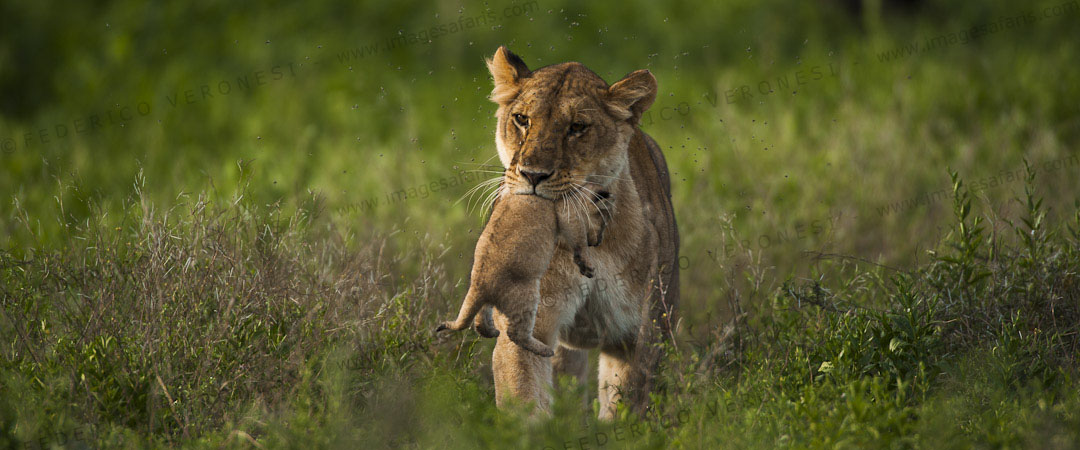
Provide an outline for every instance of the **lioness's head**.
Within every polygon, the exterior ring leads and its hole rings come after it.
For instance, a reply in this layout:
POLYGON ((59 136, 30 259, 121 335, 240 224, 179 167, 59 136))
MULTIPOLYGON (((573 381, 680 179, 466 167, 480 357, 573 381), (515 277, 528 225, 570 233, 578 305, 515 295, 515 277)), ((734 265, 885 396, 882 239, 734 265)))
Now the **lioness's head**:
POLYGON ((570 62, 544 67, 532 72, 521 59, 503 46, 486 62, 494 81, 491 99, 498 104, 496 138, 498 153, 506 174, 505 185, 512 194, 533 194, 550 199, 560 198, 589 181, 607 188, 626 172, 628 144, 642 115, 654 101, 658 84, 649 70, 637 70, 611 86, 579 62, 570 62))

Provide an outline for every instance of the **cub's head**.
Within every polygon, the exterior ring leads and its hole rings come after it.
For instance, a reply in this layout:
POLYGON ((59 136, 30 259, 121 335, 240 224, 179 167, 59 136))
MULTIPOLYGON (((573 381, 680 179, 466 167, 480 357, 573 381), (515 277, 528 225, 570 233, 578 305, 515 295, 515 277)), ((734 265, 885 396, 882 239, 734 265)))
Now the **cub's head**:
POLYGON ((521 59, 501 46, 487 64, 494 81, 491 99, 498 104, 496 138, 498 153, 506 174, 505 185, 510 194, 533 194, 550 199, 558 199, 581 189, 586 182, 595 183, 607 189, 621 177, 629 177, 626 170, 628 163, 627 148, 639 120, 655 99, 658 84, 649 70, 637 70, 611 86, 581 63, 571 62, 544 67, 532 72, 521 59))

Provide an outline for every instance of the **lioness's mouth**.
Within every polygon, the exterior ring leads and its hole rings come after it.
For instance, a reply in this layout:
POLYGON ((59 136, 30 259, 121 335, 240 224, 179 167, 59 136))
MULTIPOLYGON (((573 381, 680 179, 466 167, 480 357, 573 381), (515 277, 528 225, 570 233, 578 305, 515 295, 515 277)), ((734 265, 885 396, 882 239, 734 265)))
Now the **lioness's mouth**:
POLYGON ((548 200, 554 201, 557 198, 538 192, 534 187, 531 191, 521 192, 515 192, 514 195, 530 195, 539 197, 548 200))

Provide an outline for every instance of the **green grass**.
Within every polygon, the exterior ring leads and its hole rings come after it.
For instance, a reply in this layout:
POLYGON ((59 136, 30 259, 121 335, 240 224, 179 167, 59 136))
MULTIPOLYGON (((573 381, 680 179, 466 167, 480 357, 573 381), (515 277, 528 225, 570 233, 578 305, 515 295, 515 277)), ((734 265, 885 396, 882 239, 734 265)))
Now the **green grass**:
POLYGON ((829 3, 733 2, 717 4, 637 2, 624 8, 537 1, 526 14, 504 15, 505 8, 528 2, 449 5, 418 2, 252 6, 201 2, 152 6, 117 0, 96 6, 25 3, 0 6, 7 20, 0 43, 0 295, 0 446, 73 445, 76 436, 97 446, 286 447, 765 447, 1073 447, 1080 445, 1077 353, 1080 336, 1077 110, 1080 91, 1074 3, 1044 2, 1029 9, 1039 19, 1025 26, 886 60, 882 53, 1028 12, 1004 1, 977 7, 930 1, 918 14, 869 7, 858 16, 829 3), (654 72, 662 90, 643 126, 667 152, 684 257, 678 338, 665 360, 655 416, 596 423, 594 382, 559 390, 555 418, 536 421, 494 410, 489 342, 467 333, 436 339, 429 330, 457 310, 482 217, 464 194, 487 174, 470 172, 494 154, 490 84, 482 59, 506 43, 532 66, 581 60, 610 82, 640 67, 654 72), (498 20, 433 39, 344 60, 343 52, 485 13, 487 7, 498 20), (1059 5, 1060 14, 1042 17, 1043 8, 1059 5), (81 133, 95 115, 104 125, 81 133))

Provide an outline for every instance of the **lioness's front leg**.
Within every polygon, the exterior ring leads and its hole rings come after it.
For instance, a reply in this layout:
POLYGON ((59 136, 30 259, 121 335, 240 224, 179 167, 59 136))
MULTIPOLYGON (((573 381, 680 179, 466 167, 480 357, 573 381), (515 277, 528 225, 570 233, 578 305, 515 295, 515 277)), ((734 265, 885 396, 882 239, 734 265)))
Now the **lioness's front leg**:
MULTIPOLYGON (((574 349, 560 345, 555 351, 555 355, 552 359, 554 380, 557 382, 561 376, 569 376, 573 378, 578 385, 588 386, 588 382, 586 378, 588 373, 588 350, 574 349)), ((590 394, 586 390, 581 398, 583 406, 588 407, 590 400, 590 394)), ((556 390, 562 386, 556 385, 556 390)))
POLYGON ((493 355, 493 364, 496 404, 501 409, 513 402, 525 403, 532 402, 537 411, 550 412, 550 392, 552 372, 551 359, 539 356, 512 342, 506 332, 499 333, 493 355))
POLYGON ((599 411, 598 415, 600 420, 610 420, 614 418, 618 403, 622 400, 624 393, 629 386, 632 367, 628 352, 623 349, 602 349, 599 359, 598 382, 599 394, 598 392, 599 411))
MULTIPOLYGON (((513 402, 522 403, 532 402, 537 411, 550 412, 550 389, 552 385, 552 363, 551 358, 542 357, 514 343, 507 332, 510 321, 506 315, 498 310, 495 325, 502 331, 498 336, 492 359, 496 400, 498 408, 504 408, 513 402)), ((556 339, 550 304, 554 303, 542 297, 533 329, 533 336, 548 346, 554 346, 556 339)))
MULTIPOLYGON (((537 411, 550 412, 551 391, 553 374, 552 359, 539 356, 513 343, 506 332, 509 323, 508 316, 497 310, 495 320, 496 326, 501 332, 498 337, 493 355, 493 367, 497 406, 503 408, 513 402, 533 402, 537 411)), ((560 320, 572 320, 573 314, 566 311, 576 311, 583 301, 583 293, 574 287, 579 277, 568 252, 564 250, 557 250, 548 271, 541 280, 540 289, 541 296, 536 315, 532 336, 549 346, 557 346, 557 332, 560 320)))

